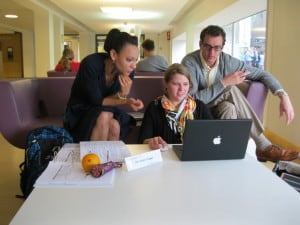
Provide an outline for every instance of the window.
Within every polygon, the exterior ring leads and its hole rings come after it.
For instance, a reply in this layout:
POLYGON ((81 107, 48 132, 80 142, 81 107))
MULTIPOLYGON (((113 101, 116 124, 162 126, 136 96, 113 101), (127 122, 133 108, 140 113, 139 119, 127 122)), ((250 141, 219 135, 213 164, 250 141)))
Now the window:
POLYGON ((264 69, 265 44, 266 22, 266 11, 261 12, 223 27, 226 33, 226 44, 224 47, 224 52, 230 54, 239 59, 244 61, 248 64, 259 68, 264 69))
POLYGON ((104 43, 107 35, 105 34, 96 34, 95 38, 96 44, 96 52, 104 52, 104 43))

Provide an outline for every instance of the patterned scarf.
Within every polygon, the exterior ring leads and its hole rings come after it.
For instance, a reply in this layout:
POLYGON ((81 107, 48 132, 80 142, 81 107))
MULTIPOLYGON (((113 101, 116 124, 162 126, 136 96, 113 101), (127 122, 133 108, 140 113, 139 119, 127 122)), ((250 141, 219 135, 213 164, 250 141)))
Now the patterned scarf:
POLYGON ((182 139, 182 137, 184 132, 186 119, 191 119, 193 121, 194 117, 193 113, 196 107, 196 103, 194 99, 189 95, 183 100, 178 109, 179 110, 176 110, 176 106, 173 105, 165 95, 163 95, 161 99, 161 103, 166 113, 166 118, 168 122, 169 127, 173 130, 175 134, 179 133, 182 139))

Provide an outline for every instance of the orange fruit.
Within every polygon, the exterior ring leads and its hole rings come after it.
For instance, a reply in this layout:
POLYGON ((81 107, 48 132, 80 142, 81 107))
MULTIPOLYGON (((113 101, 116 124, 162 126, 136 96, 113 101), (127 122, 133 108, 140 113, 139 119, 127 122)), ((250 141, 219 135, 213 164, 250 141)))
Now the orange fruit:
POLYGON ((96 154, 92 153, 89 153, 87 154, 83 157, 81 162, 82 164, 82 166, 85 172, 90 172, 92 167, 93 166, 101 163, 100 157, 96 154))

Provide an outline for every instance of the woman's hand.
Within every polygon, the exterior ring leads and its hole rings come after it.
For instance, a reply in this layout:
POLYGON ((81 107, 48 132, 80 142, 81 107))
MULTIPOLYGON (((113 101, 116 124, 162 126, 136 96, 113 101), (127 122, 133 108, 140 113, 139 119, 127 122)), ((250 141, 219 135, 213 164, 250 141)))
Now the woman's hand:
POLYGON ((138 111, 142 109, 143 109, 144 105, 142 101, 140 99, 130 98, 127 100, 127 104, 130 105, 130 106, 134 111, 138 111))
POLYGON ((145 139, 143 143, 146 144, 148 144, 151 149, 160 149, 165 148, 167 147, 167 143, 159 136, 151 138, 148 139, 145 139))
POLYGON ((121 96, 125 96, 129 95, 132 84, 132 81, 130 77, 122 75, 119 75, 118 77, 120 85, 120 92, 119 92, 121 96))

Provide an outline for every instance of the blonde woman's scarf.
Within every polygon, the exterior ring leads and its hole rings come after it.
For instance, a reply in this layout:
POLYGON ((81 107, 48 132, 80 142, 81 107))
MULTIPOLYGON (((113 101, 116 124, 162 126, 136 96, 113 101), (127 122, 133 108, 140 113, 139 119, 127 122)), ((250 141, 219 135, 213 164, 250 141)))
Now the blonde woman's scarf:
POLYGON ((168 122, 169 127, 173 130, 175 134, 179 133, 182 139, 185 127, 185 123, 187 119, 193 120, 194 119, 194 115, 193 113, 196 107, 196 103, 194 99, 189 95, 184 99, 178 108, 178 109, 175 108, 177 107, 173 105, 165 95, 163 95, 161 99, 161 103, 166 113, 166 117, 168 122))

